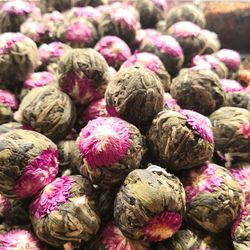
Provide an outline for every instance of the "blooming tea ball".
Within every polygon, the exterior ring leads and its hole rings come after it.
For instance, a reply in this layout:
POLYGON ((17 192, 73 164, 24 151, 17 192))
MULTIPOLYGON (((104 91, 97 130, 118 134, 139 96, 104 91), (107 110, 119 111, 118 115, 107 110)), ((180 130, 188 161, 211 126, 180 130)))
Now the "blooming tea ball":
POLYGON ((105 98, 108 111, 110 115, 114 115, 118 116, 127 121, 133 124, 142 130, 149 125, 157 113, 163 109, 163 101, 164 91, 163 86, 159 78, 151 71, 145 68, 141 67, 130 67, 121 70, 113 77, 109 83, 105 94, 105 98))
POLYGON ((64 93, 60 91, 57 87, 52 85, 32 89, 24 98, 21 103, 18 110, 15 114, 15 120, 27 124, 33 129, 38 132, 43 134, 52 140, 58 140, 62 139, 69 133, 72 128, 74 124, 76 115, 75 112, 75 107, 68 96, 64 93))
POLYGON ((15 197, 21 198, 32 197, 46 185, 53 181, 56 176, 58 170, 57 149, 56 145, 53 142, 43 135, 33 131, 17 129, 4 134, 0 136, 0 187, 1 193, 9 197, 15 197))
POLYGON ((93 49, 72 49, 62 56, 59 62, 58 72, 59 74, 59 85, 62 90, 70 96, 75 103, 83 104, 87 104, 94 100, 102 98, 106 89, 107 84, 110 78, 109 67, 103 56, 93 49))
POLYGON ((174 37, 163 35, 159 35, 161 36, 152 36, 145 39, 142 42, 139 49, 142 52, 149 52, 154 54, 160 58, 169 74, 172 76, 178 75, 177 74, 183 65, 184 59, 183 51, 180 45, 174 37))
POLYGON ((250 247, 250 204, 244 208, 239 215, 232 228, 231 234, 233 242, 234 248, 236 250, 248 250, 250 247))
POLYGON ((186 171, 183 175, 183 184, 186 194, 187 209, 186 214, 187 221, 204 229, 212 233, 218 233, 225 229, 229 228, 232 223, 237 217, 244 203, 244 197, 241 188, 237 182, 227 169, 212 163, 208 163, 200 167, 186 171))
POLYGON ((28 74, 32 73, 39 65, 40 63, 38 55, 38 50, 36 44, 29 38, 25 36, 20 33, 4 33, 0 35, 0 82, 4 83, 8 86, 12 86, 18 83, 22 82, 27 78, 28 74))
POLYGON ((175 38, 179 43, 183 50, 184 54, 184 60, 185 58, 184 64, 189 65, 193 57, 197 55, 202 53, 205 48, 206 44, 206 40, 204 36, 201 31, 201 28, 195 24, 191 22, 185 21, 181 21, 183 22, 178 22, 169 27, 167 33, 175 38))
POLYGON ((104 188, 111 187, 120 182, 126 177, 128 173, 135 169, 140 168, 140 164, 145 151, 145 140, 138 129, 134 126, 119 118, 113 117, 100 117, 89 122, 81 131, 76 143, 76 153, 78 164, 78 169, 82 175, 88 177, 92 182, 94 184, 104 188))
POLYGON ((184 69, 180 73, 173 81, 170 88, 170 93, 172 97, 176 99, 178 104, 183 108, 193 110, 198 112, 204 115, 208 115, 223 105, 225 96, 221 82, 217 75, 213 72, 209 70, 200 70, 184 69))
POLYGON ((204 37, 205 37, 206 41, 205 50, 204 49, 203 54, 212 54, 216 52, 220 49, 221 45, 220 41, 217 34, 214 32, 204 29, 201 32, 204 37))
POLYGON ((169 91, 170 88, 171 78, 169 74, 166 70, 165 67, 160 59, 155 55, 151 53, 145 52, 141 53, 136 53, 128 58, 121 66, 121 68, 127 68, 133 66, 141 66, 146 68, 152 71, 157 74, 157 75, 160 79, 164 87, 164 91, 169 91))
POLYGON ((215 142, 215 149, 224 155, 229 165, 232 161, 237 159, 240 160, 250 160, 250 154, 249 150, 250 146, 250 112, 245 109, 234 107, 221 107, 221 108, 212 113, 210 117, 209 117, 212 124, 215 142))
POLYGON ((100 223, 100 219, 97 213, 94 201, 92 197, 93 195, 93 189, 89 180, 83 177, 77 175, 75 176, 64 176, 55 180, 44 188, 34 201, 30 205, 30 216, 34 230, 39 239, 55 247, 67 249, 74 249, 74 246, 78 248, 82 241, 88 241, 96 234, 99 229, 100 223))
POLYGON ((182 223, 182 217, 185 210, 185 193, 182 185, 178 178, 168 173, 164 169, 153 165, 146 169, 134 170, 128 175, 117 194, 114 207, 114 216, 116 224, 124 235, 125 236, 132 239, 142 239, 150 241, 159 241, 164 240, 172 236, 180 227, 182 223))
POLYGON ((105 36, 101 38, 101 40, 96 44, 95 48, 106 60, 108 64, 118 70, 123 62, 127 60, 131 55, 131 52, 129 47, 128 46, 123 40, 118 37, 114 36, 105 36))
POLYGON ((178 111, 166 110, 159 113, 154 120, 147 134, 147 138, 150 151, 155 158, 158 159, 160 165, 168 170, 175 171, 196 166, 201 164, 212 158, 214 146, 213 145, 214 140, 210 120, 204 116, 194 111, 188 110, 180 110, 178 111))
POLYGON ((29 250, 42 250, 42 249, 38 240, 33 234, 31 231, 20 229, 13 229, 11 230, 6 232, 2 234, 0 234, 0 249, 5 250, 11 249, 12 250, 18 250, 22 249, 29 250))

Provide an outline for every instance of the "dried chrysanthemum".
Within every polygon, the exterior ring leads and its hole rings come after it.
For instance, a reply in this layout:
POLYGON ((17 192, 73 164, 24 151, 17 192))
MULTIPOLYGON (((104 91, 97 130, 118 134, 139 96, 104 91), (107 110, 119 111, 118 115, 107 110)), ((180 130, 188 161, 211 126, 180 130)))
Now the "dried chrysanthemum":
POLYGON ((28 74, 33 72, 39 65, 38 49, 35 43, 29 38, 25 36, 20 33, 4 33, 0 35, 0 82, 2 82, 9 86, 13 86, 17 83, 23 82, 27 78, 28 74))
POLYGON ((9 32, 18 32, 21 24, 22 24, 35 9, 36 8, 35 4, 30 2, 24 1, 16 1, 10 0, 12 1, 6 1, 3 5, 0 10, 0 24, 1 22, 0 29, 0 33, 9 32))
POLYGON ((230 165, 233 160, 250 160, 250 154, 249 150, 250 144, 250 112, 246 109, 234 107, 221 107, 221 108, 212 113, 210 117, 210 122, 211 120, 214 135, 215 143, 215 149, 224 155, 227 162, 226 164, 230 165))
POLYGON ((93 193, 92 186, 88 179, 80 176, 63 176, 65 177, 58 178, 44 188, 35 200, 30 204, 30 213, 31 219, 35 232, 39 239, 53 246, 58 247, 61 249, 74 249, 74 246, 78 246, 83 241, 88 241, 96 234, 99 229, 100 223, 100 219, 97 213, 94 201, 92 197, 93 193))
POLYGON ((0 219, 2 219, 6 217, 9 213, 11 208, 11 205, 9 199, 5 196, 1 194, 0 195, 0 219))
POLYGON ((21 229, 13 229, 0 235, 0 249, 5 250, 18 250, 22 249, 29 250, 41 250, 40 244, 38 240, 33 234, 31 231, 29 231, 21 229))
POLYGON ((0 125, 11 121, 13 117, 13 110, 16 110, 18 106, 17 100, 15 96, 15 95, 10 92, 9 91, 0 89, 0 125))
POLYGON ((46 185, 53 181, 56 175, 58 170, 57 149, 55 144, 43 135, 33 131, 23 130, 14 130, 0 136, 0 188, 2 193, 9 197, 16 196, 20 198, 32 197, 34 195, 46 185))
POLYGON ((9 123, 5 123, 1 125, 0 126, 0 135, 8 132, 12 130, 19 129, 25 129, 30 130, 29 126, 25 125, 21 124, 23 123, 13 122, 7 122, 9 123))
POLYGON ((226 78, 228 75, 228 70, 224 63, 222 62, 213 55, 196 55, 192 60, 193 69, 207 69, 211 70, 215 73, 221 78, 226 78))
POLYGON ((93 49, 72 49, 62 56, 59 62, 59 66, 58 70, 59 76, 59 84, 61 89, 65 92, 77 103, 86 104, 94 100, 99 99, 103 96, 106 89, 107 84, 110 78, 109 70, 108 65, 103 56, 93 49))
POLYGON ((21 103, 18 110, 15 114, 15 119, 20 122, 30 125, 32 129, 47 136, 49 138, 53 140, 58 140, 62 139, 69 133, 73 126, 75 121, 75 107, 71 101, 68 95, 60 91, 57 87, 52 85, 53 86, 46 86, 32 89, 24 98, 21 103))
POLYGON ((233 79, 237 79, 238 77, 238 71, 240 67, 241 63, 241 58, 239 53, 233 50, 227 49, 222 49, 215 53, 215 56, 227 66, 229 73, 229 78, 233 79))
POLYGON ((173 81, 170 88, 170 94, 176 99, 178 104, 183 108, 193 110, 198 112, 204 115, 208 115, 223 105, 225 96, 222 85, 219 78, 216 74, 209 70, 200 70, 184 69, 180 73, 173 81))
POLYGON ((206 42, 206 40, 204 36, 201 31, 201 28, 195 24, 191 22, 185 21, 181 21, 183 22, 178 22, 169 27, 167 33, 172 36, 176 38, 183 50, 184 54, 184 62, 187 66, 190 63, 193 57, 201 53, 202 53, 205 48, 206 42))
POLYGON ((199 113, 189 110, 181 110, 177 111, 167 110, 159 113, 154 120, 147 134, 147 139, 149 143, 149 147, 151 152, 158 161, 164 168, 175 171, 196 166, 210 160, 213 154, 213 133, 209 119, 199 113))
POLYGON ((177 111, 181 109, 179 105, 178 106, 177 102, 169 93, 165 92, 164 95, 164 105, 165 109, 177 110, 177 111))
POLYGON ((185 210, 185 193, 182 185, 178 178, 168 173, 164 169, 153 165, 146 169, 134 170, 128 175, 117 194, 114 207, 114 216, 116 224, 124 235, 132 239, 142 239, 150 241, 159 241, 164 240, 172 236, 180 227, 182 223, 182 216, 185 210))
POLYGON ((89 122, 81 131, 76 143, 76 156, 77 166, 81 174, 88 177, 92 182, 94 184, 104 188, 111 187, 120 182, 126 177, 129 172, 140 167, 141 160, 145 150, 145 141, 139 130, 134 126, 119 118, 113 117, 100 117, 89 122))
POLYGON ((186 216, 187 221, 205 229, 213 233, 217 233, 227 228, 229 228, 233 221, 237 218, 238 214, 244 203, 244 198, 242 190, 237 182, 227 169, 211 163, 207 163, 200 167, 183 172, 183 184, 186 194, 187 209, 186 216))
POLYGON ((171 78, 168 72, 166 71, 165 67, 160 59, 155 55, 151 53, 145 52, 141 53, 136 53, 130 57, 122 64, 121 68, 125 68, 133 66, 141 66, 146 68, 152 71, 157 74, 157 75, 160 79, 164 87, 164 89, 167 93, 170 89, 171 78))
POLYGON ((216 52, 220 49, 221 45, 220 41, 219 40, 218 35, 214 32, 204 29, 201 32, 204 37, 205 37, 206 41, 205 49, 203 50, 203 54, 212 54, 216 52))
POLYGON ((143 130, 145 127, 149 126, 155 115, 163 109, 163 101, 164 91, 163 86, 159 78, 151 71, 145 68, 134 66, 136 67, 131 67, 120 70, 111 80, 108 85, 105 95, 106 105, 107 103, 107 109, 110 115, 116 115, 129 122, 133 124, 139 128, 143 130))
POLYGON ((232 228, 232 230, 231 234, 233 242, 234 248, 236 250, 246 250, 250 249, 250 204, 244 208, 239 215, 232 228))
POLYGON ((106 37, 102 37, 100 41, 96 44, 95 48, 106 60, 108 64, 118 70, 123 62, 127 60, 131 55, 131 53, 130 49, 126 43, 121 39, 119 37, 113 36, 104 36, 106 37))
POLYGON ((165 0, 136 0, 132 2, 140 14, 140 22, 143 28, 154 28, 158 21, 164 19, 164 12, 167 8, 167 4, 165 0))
POLYGON ((147 38, 143 40, 140 46, 140 51, 143 52, 148 52, 152 53, 156 55, 160 58, 164 65, 167 71, 173 76, 177 75, 183 64, 184 60, 184 58, 183 51, 180 45, 174 37, 163 35, 159 35, 161 36, 152 36, 147 38))

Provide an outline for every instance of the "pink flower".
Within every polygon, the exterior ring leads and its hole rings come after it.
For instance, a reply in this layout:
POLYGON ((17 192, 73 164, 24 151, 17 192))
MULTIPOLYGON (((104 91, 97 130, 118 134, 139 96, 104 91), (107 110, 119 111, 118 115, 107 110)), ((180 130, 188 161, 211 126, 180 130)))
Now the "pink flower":
POLYGON ((127 123, 121 119, 113 117, 100 117, 96 119, 91 121, 90 121, 86 127, 82 129, 80 136, 80 140, 78 146, 81 153, 90 166, 94 167, 109 166, 114 163, 124 158, 130 146, 130 133, 129 128, 127 123))
POLYGON ((179 38, 184 38, 193 37, 199 35, 201 32, 201 28, 197 25, 191 22, 187 21, 181 21, 174 24, 170 27, 171 32, 172 32, 174 37, 179 38))
POLYGON ((7 232, 0 235, 0 249, 3 250, 18 250, 22 249, 29 250, 27 249, 34 250, 41 250, 40 245, 37 238, 30 232, 26 230, 17 229, 7 232))
POLYGON ((178 109, 177 101, 168 93, 164 93, 164 103, 165 107, 172 109, 176 109, 176 108, 178 109))
POLYGON ((212 55, 199 55, 195 56, 192 60, 192 65, 195 66, 203 66, 208 67, 205 69, 217 69, 220 65, 221 61, 214 56, 212 55))
POLYGON ((192 129, 198 133, 203 139, 208 141, 208 142, 212 143, 214 142, 214 138, 213 134, 212 127, 210 120, 206 117, 197 112, 189 110, 179 110, 179 112, 187 118, 187 122, 189 126, 190 125, 192 129))
POLYGON ((250 122, 248 123, 242 124, 241 129, 242 134, 246 137, 248 138, 250 135, 250 122))
POLYGON ((90 6, 85 6, 87 7, 76 7, 72 8, 72 10, 76 15, 76 16, 80 17, 84 17, 89 19, 93 19, 93 20, 97 19, 101 17, 101 12, 97 9, 90 6))
POLYGON ((223 62, 228 68, 233 69, 238 69, 240 66, 241 62, 241 58, 239 53, 233 50, 227 49, 224 49, 220 50, 215 54, 219 60, 223 62))
POLYGON ((9 49, 10 49, 18 42, 26 38, 25 37, 23 34, 19 33, 18 33, 7 32, 0 35, 0 54, 2 54, 7 53, 9 49))
POLYGON ((220 186, 222 181, 221 177, 216 174, 216 165, 214 164, 208 163, 210 164, 206 164, 200 168, 192 170, 191 171, 189 176, 188 179, 184 180, 184 187, 186 194, 186 199, 188 203, 191 203, 194 198, 200 193, 205 192, 212 192, 215 188, 220 186))
POLYGON ((26 166, 23 171, 21 177, 17 181, 14 190, 15 194, 20 198, 24 198, 31 197, 36 194, 45 186, 53 181, 57 175, 58 169, 57 151, 54 148, 45 150, 26 166))
POLYGON ((46 186, 38 196, 30 205, 30 210, 33 215, 38 219, 42 219, 43 218, 48 214, 53 211, 56 211, 61 203, 66 203, 67 199, 71 197, 70 189, 71 189, 73 182, 73 180, 68 176, 63 176, 63 177, 55 179, 53 182, 46 186))
POLYGON ((221 79, 221 82, 224 88, 224 91, 227 92, 245 92, 246 90, 246 88, 242 87, 242 85, 237 81, 229 79, 221 79))
POLYGON ((33 88, 45 86, 51 84, 53 82, 54 78, 53 74, 49 72, 45 71, 43 72, 38 72, 32 73, 29 77, 24 83, 24 88, 31 89, 33 88))
POLYGON ((9 1, 2 6, 2 10, 10 14, 20 15, 20 16, 24 15, 29 14, 33 11, 35 7, 34 3, 30 3, 25 1, 9 1))
POLYGON ((0 195, 0 218, 4 218, 8 215, 9 211, 10 213, 11 205, 8 198, 1 194, 0 195))
POLYGON ((167 10, 168 5, 167 4, 166 0, 152 0, 155 5, 160 9, 163 11, 167 10))
POLYGON ((180 228, 182 224, 182 217, 179 213, 168 211, 164 212, 163 212, 156 216, 151 219, 143 229, 145 239, 151 241, 161 241, 171 237, 180 228))
POLYGON ((15 95, 10 92, 9 91, 0 89, 0 103, 2 103, 6 105, 15 110, 16 108, 17 110, 18 104, 17 100, 15 96, 15 95))

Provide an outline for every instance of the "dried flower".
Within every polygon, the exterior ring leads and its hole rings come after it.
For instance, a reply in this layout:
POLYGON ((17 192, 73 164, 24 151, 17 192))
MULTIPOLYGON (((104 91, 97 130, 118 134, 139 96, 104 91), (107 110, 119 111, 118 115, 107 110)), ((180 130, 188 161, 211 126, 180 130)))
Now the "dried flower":
POLYGON ((229 227, 234 220, 236 219, 241 208, 243 206, 244 198, 242 191, 239 185, 227 169, 211 163, 209 163, 197 168, 189 170, 183 173, 183 183, 186 193, 187 209, 186 216, 188 221, 205 229, 213 233, 217 233, 229 227))
POLYGON ((210 121, 204 116, 196 112, 189 110, 183 110, 177 111, 167 110, 159 113, 154 120, 147 134, 147 139, 149 143, 149 147, 151 152, 163 167, 170 170, 179 170, 196 166, 205 162, 211 158, 213 154, 213 135, 210 121))
POLYGON ((44 188, 37 198, 30 204, 30 213, 31 219, 35 232, 39 239, 53 246, 62 248, 65 245, 79 245, 83 241, 88 241, 99 230, 100 220, 96 212, 95 204, 92 198, 92 188, 91 184, 87 179, 80 176, 63 176, 65 177, 58 178, 44 188))
POLYGON ((10 197, 16 196, 20 198, 32 197, 34 195, 46 185, 53 181, 58 171, 57 150, 56 145, 46 137, 34 131, 22 130, 17 129, 4 134, 0 136, 0 184, 1 192, 7 196, 10 197))
POLYGON ((182 223, 182 216, 185 210, 185 193, 181 183, 177 177, 166 172, 161 168, 153 165, 148 168, 143 170, 134 170, 128 175, 116 196, 114 211, 114 216, 116 224, 124 235, 132 239, 143 239, 151 241, 159 241, 164 240, 172 236, 180 227, 182 223))
POLYGON ((79 160, 78 168, 81 174, 88 177, 95 185, 99 185, 101 187, 110 187, 122 181, 128 173, 135 169, 140 167, 140 163, 145 150, 145 143, 144 138, 136 127, 126 122, 119 118, 111 117, 100 117, 91 121, 90 120, 87 126, 83 128, 76 143, 76 149, 79 160))
POLYGON ((60 58, 58 71, 59 73, 59 84, 61 89, 65 92, 77 103, 86 104, 94 100, 99 99, 103 96, 106 89, 106 86, 110 78, 108 66, 105 60, 99 53, 92 49, 74 49, 69 51, 65 55, 60 58))
POLYGON ((179 105, 178 106, 177 102, 169 93, 165 92, 164 95, 164 105, 166 109, 176 110, 177 111, 181 109, 179 105))

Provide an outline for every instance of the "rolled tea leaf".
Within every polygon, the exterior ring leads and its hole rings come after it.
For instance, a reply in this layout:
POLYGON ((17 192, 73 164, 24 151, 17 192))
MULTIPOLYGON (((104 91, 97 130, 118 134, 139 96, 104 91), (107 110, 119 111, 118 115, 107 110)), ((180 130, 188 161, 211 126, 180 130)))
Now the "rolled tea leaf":
POLYGON ((146 169, 134 170, 128 175, 116 196, 114 208, 114 216, 116 224, 124 235, 125 236, 132 239, 144 239, 150 241, 159 241, 164 240, 172 236, 180 227, 182 223, 182 216, 185 210, 185 193, 182 185, 178 178, 168 173, 164 169, 153 165, 146 169))
POLYGON ((57 147, 53 142, 43 135, 33 131, 17 129, 4 134, 0 136, 0 187, 1 193, 5 194, 8 197, 14 197, 16 196, 20 198, 32 197, 46 185, 53 181, 55 178, 58 170, 57 151, 57 147))
POLYGON ((96 210, 94 201, 92 197, 93 195, 92 185, 87 179, 80 176, 64 176, 55 180, 50 184, 46 186, 34 201, 30 204, 30 216, 35 232, 39 239, 53 246, 63 249, 78 247, 82 241, 88 241, 96 234, 99 229, 100 224, 100 220, 96 210))
POLYGON ((159 113, 154 120, 147 134, 147 138, 150 151, 157 160, 161 166, 168 170, 175 171, 196 166, 206 162, 212 158, 214 146, 213 145, 213 133, 209 119, 199 113, 189 110, 180 110, 178 111, 166 110, 159 113))

